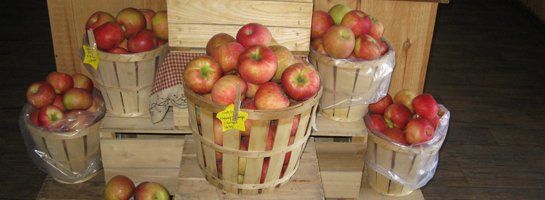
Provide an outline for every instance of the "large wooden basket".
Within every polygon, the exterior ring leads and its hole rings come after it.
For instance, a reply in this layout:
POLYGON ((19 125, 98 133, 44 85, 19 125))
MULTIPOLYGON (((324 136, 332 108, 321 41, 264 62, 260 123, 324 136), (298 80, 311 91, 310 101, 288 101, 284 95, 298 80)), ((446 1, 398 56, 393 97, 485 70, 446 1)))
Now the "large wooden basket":
POLYGON ((289 181, 290 177, 295 173, 299 165, 299 160, 311 132, 311 125, 314 120, 321 91, 311 99, 285 109, 270 111, 240 109, 249 114, 248 118, 252 123, 248 151, 239 150, 241 136, 238 130, 229 130, 223 133, 223 147, 214 143, 213 122, 216 113, 223 111, 224 107, 213 103, 210 99, 196 94, 185 87, 185 94, 188 100, 189 119, 194 138, 197 143, 196 148, 198 162, 202 172, 210 183, 223 190, 232 193, 255 194, 272 191, 277 187, 289 181), (277 125, 276 133, 272 150, 266 150, 266 143, 270 125, 273 120, 277 125), (294 119, 298 115, 300 119, 293 143, 289 146, 288 142, 294 119), (264 182, 260 183, 261 174, 264 160, 268 160, 269 164, 264 182), (291 152, 291 156, 283 175, 281 175, 286 152, 291 152), (246 162, 246 168, 239 169, 239 162, 246 162), (221 161, 216 160, 216 154, 221 154, 221 161), (245 175, 239 177, 240 172, 245 175))
POLYGON ((366 61, 361 61, 345 59, 335 59, 311 50, 309 58, 310 62, 318 68, 324 89, 324 93, 320 103, 320 112, 326 117, 337 121, 350 122, 361 120, 367 112, 368 104, 380 99, 382 96, 386 95, 395 63, 395 52, 389 44, 389 51, 384 55, 376 60, 366 61))
POLYGON ((131 117, 145 115, 149 114, 149 98, 153 83, 156 71, 164 59, 168 48, 168 44, 164 44, 151 51, 131 54, 114 54, 98 51, 99 61, 99 65, 98 70, 88 69, 93 74, 96 85, 103 95, 108 113, 116 116, 131 117))

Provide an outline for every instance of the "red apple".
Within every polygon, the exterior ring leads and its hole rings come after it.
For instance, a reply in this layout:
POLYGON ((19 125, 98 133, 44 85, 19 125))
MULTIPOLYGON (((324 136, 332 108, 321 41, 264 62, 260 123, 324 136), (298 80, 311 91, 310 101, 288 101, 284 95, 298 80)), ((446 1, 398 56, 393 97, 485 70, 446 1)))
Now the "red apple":
POLYGON ((80 109, 84 110, 89 108, 92 104, 93 103, 93 99, 90 93, 87 91, 83 89, 79 88, 72 88, 66 92, 63 97, 63 103, 66 109, 69 110, 75 110, 80 109))
POLYGON ((328 55, 334 58, 348 58, 354 49, 355 43, 355 37, 353 33, 349 28, 339 25, 335 25, 326 31, 322 38, 325 51, 329 54, 328 55))
POLYGON ((406 138, 406 136, 404 132, 399 128, 387 128, 387 129, 383 131, 383 134, 395 142, 396 142, 403 145, 407 145, 409 144, 406 138))
POLYGON ((68 122, 68 127, 66 128, 70 131, 74 131, 81 130, 88 127, 94 123, 94 120, 91 113, 87 111, 83 110, 73 110, 66 113, 65 117, 68 122))
POLYGON ((240 150, 247 151, 249 146, 250 136, 250 135, 246 136, 243 136, 241 140, 240 146, 240 150))
POLYGON ((88 19, 86 23, 86 30, 91 29, 93 30, 98 27, 108 22, 114 22, 115 20, 115 18, 110 14, 102 11, 98 11, 94 13, 88 18, 88 19))
POLYGON ((415 97, 416 97, 416 93, 412 91, 407 89, 400 90, 402 91, 397 92, 393 99, 393 102, 401 104, 408 108, 411 112, 413 111, 412 102, 415 97))
POLYGON ((294 64, 298 62, 297 61, 294 56, 286 47, 279 45, 273 45, 269 47, 272 50, 276 57, 278 62, 277 68, 275 74, 271 80, 279 83, 281 81, 282 73, 283 73, 285 69, 294 64))
POLYGON ((357 38, 356 43, 355 41, 354 53, 357 58, 361 58, 367 60, 373 60, 379 58, 381 55, 381 48, 380 46, 374 38, 368 35, 364 34, 357 38))
POLYGON ((75 88, 79 88, 84 89, 90 92, 92 91, 94 87, 93 84, 92 80, 86 76, 80 73, 77 73, 73 75, 72 76, 74 83, 73 87, 75 88))
POLYGON ((246 81, 255 84, 262 84, 268 81, 273 77, 276 72, 278 64, 276 55, 269 48, 264 46, 257 45, 251 47, 247 49, 240 55, 239 62, 238 70, 241 77, 246 81))
POLYGON ((62 123, 60 123, 65 117, 63 111, 55 106, 51 105, 47 105, 47 106, 41 108, 40 110, 39 117, 38 116, 40 126, 42 126, 48 129, 57 129, 61 127, 62 123))
POLYGON ((383 24, 379 21, 377 20, 373 20, 373 23, 372 23, 369 35, 378 40, 381 40, 382 37, 384 32, 384 28, 383 24))
POLYGON ((207 55, 212 56, 213 51, 218 47, 224 44, 231 42, 236 42, 235 38, 225 33, 218 33, 208 40, 206 48, 206 51, 207 55))
POLYGON ((439 107, 436 101, 432 95, 428 94, 422 94, 415 97, 412 102, 412 106, 415 112, 420 116, 429 120, 433 120, 437 116, 439 109, 439 107))
POLYGON ((167 189, 162 185, 158 183, 152 182, 144 182, 140 184, 139 184, 135 191, 134 192, 134 196, 135 200, 170 200, 170 195, 167 189))
POLYGON ((53 88, 56 94, 62 94, 64 93, 71 88, 72 88, 74 83, 73 78, 69 75, 64 73, 58 72, 52 72, 47 75, 46 80, 53 88))
POLYGON ((27 90, 26 94, 27 100, 30 104, 36 108, 41 108, 48 105, 52 104, 55 98, 55 94, 54 90, 52 86, 45 82, 36 82, 31 84, 27 90))
POLYGON ((322 37, 325 32, 332 26, 334 25, 334 23, 332 17, 326 12, 319 10, 317 10, 313 12, 312 18, 311 35, 311 39, 314 39, 322 37))
POLYGON ((258 89, 260 85, 254 84, 247 82, 248 89, 247 89, 246 93, 246 97, 249 98, 253 98, 258 89))
POLYGON ((267 139, 265 149, 267 151, 269 151, 273 149, 274 141, 276 135, 277 125, 278 124, 272 123, 271 123, 269 127, 269 131, 267 135, 267 139))
POLYGON ((204 56, 193 59, 185 67, 183 77, 185 85, 194 92, 200 94, 204 94, 209 93, 212 89, 216 81, 220 79, 222 75, 222 71, 218 63, 214 61, 212 57, 207 56, 204 56))
POLYGON ((223 146, 223 138, 222 123, 219 119, 215 118, 213 120, 213 124, 214 140, 215 144, 222 146, 223 146))
POLYGON ((267 173, 270 161, 270 157, 266 157, 265 159, 264 157, 264 161, 263 163, 261 175, 260 179, 260 183, 264 183, 264 182, 266 178, 267 173))
POLYGON ((107 182, 104 192, 104 196, 105 200, 126 200, 130 199, 133 194, 134 190, 135 192, 135 187, 133 181, 127 177, 122 175, 118 175, 113 177, 107 182))
POLYGON ((240 95, 241 95, 240 99, 243 100, 246 92, 247 88, 246 82, 239 77, 234 75, 227 75, 220 78, 213 87, 211 93, 212 101, 220 105, 226 105, 233 104, 235 101, 237 93, 237 87, 240 87, 240 95))
POLYGON ((383 132, 386 130, 387 126, 386 122, 383 116, 379 114, 369 114, 364 117, 364 121, 367 128, 371 131, 376 133, 383 132))
POLYGON ((371 28, 372 22, 370 17, 363 12, 359 10, 352 10, 346 14, 342 20, 341 25, 345 26, 351 29, 356 37, 357 37, 364 34, 369 34, 371 28))
POLYGON ((66 110, 63 104, 63 96, 61 95, 56 95, 54 100, 52 104, 53 105, 60 109, 60 110, 64 112, 66 110))
POLYGON ((290 137, 293 136, 295 136, 297 132, 298 127, 300 120, 300 115, 296 115, 294 118, 294 119, 290 133, 290 137))
POLYGON ((368 107, 371 112, 376 114, 380 114, 383 115, 387 107, 393 103, 392 97, 388 94, 382 98, 378 101, 369 105, 368 107))
POLYGON ((435 117, 430 120, 430 121, 433 125, 434 128, 437 129, 437 125, 438 126, 440 122, 440 118, 439 116, 435 116, 435 117))
POLYGON ((115 47, 111 49, 107 52, 114 54, 127 54, 131 53, 126 49, 121 47, 115 47))
POLYGON ((378 42, 379 45, 380 55, 383 55, 387 53, 389 48, 387 43, 386 42, 381 40, 381 41, 378 42))
POLYGON ((236 40, 246 48, 248 48, 256 45, 267 46, 271 43, 272 37, 272 36, 269 30, 264 26, 260 24, 256 23, 250 23, 245 25, 239 29, 236 36, 236 40))
POLYGON ((282 85, 284 89, 288 96, 295 100, 299 101, 303 101, 308 99, 314 96, 318 91, 320 87, 320 80, 319 73, 311 66, 307 63, 299 63, 292 65, 285 70, 282 76, 282 85))
POLYGON ((153 33, 154 31, 156 37, 163 40, 168 40, 168 28, 167 11, 158 11, 152 19, 152 25, 153 33))
POLYGON ((128 43, 128 50, 131 52, 135 53, 148 51, 153 49, 157 47, 156 40, 154 35, 151 31, 147 30, 142 30, 132 37, 129 38, 128 43))
POLYGON ((164 40, 156 38, 156 42, 157 46, 160 46, 165 44, 169 41, 165 40, 164 40))
POLYGON ((335 24, 339 25, 346 14, 352 10, 352 9, 347 6, 343 4, 337 4, 331 8, 330 9, 328 12, 331 16, 335 24))
POLYGON ((320 54, 325 55, 327 55, 327 52, 325 51, 322 38, 317 38, 313 40, 312 40, 311 44, 312 48, 313 49, 320 54))
POLYGON ((37 127, 40 126, 39 117, 40 110, 38 109, 34 110, 29 114, 29 120, 31 124, 37 127))
POLYGON ((136 34, 142 30, 145 29, 146 24, 146 20, 144 15, 138 10, 134 8, 125 8, 118 13, 116 17, 116 22, 121 25, 121 26, 124 31, 126 37, 130 37, 136 34))
POLYGON ((280 109, 289 107, 290 103, 288 97, 284 93, 281 88, 277 83, 273 82, 267 82, 259 87, 258 91, 256 93, 255 97, 254 97, 257 109, 262 110, 269 110, 280 109))
POLYGON ((152 30, 152 18, 154 17, 155 13, 156 12, 150 9, 140 9, 140 13, 141 11, 144 16, 146 21, 146 26, 145 28, 149 30, 152 30))
POLYGON ((384 115, 386 122, 389 128, 395 127, 403 129, 406 125, 410 118, 411 114, 410 110, 403 105, 398 103, 394 103, 387 107, 387 108, 384 115))
POLYGON ((97 47, 99 49, 105 51, 107 51, 115 47, 123 41, 125 37, 122 29, 119 24, 118 24, 114 22, 108 22, 96 28, 95 28, 93 33, 96 41, 97 47))
POLYGON ((435 131, 435 130, 432 123, 426 119, 422 118, 417 118, 419 119, 412 119, 407 125, 405 129, 406 131, 406 137, 407 141, 411 144, 417 144, 429 141, 433 138, 435 131))
POLYGON ((232 71, 236 69, 238 64, 239 56, 243 53, 245 49, 242 45, 237 42, 230 42, 219 46, 215 48, 212 52, 212 56, 220 65, 224 73, 232 71))
POLYGON ((86 111, 93 113, 95 113, 102 109, 103 109, 104 103, 104 102, 101 98, 95 97, 93 97, 93 101, 92 104, 86 111))

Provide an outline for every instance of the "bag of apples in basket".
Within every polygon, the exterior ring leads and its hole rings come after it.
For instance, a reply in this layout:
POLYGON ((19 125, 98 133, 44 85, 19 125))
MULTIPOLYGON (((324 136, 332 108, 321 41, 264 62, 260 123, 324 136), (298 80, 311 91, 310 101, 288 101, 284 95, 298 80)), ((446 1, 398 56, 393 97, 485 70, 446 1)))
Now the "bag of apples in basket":
POLYGON ((93 177, 102 167, 101 158, 99 150, 99 128, 106 111, 104 102, 101 93, 93 87, 93 82, 87 76, 80 74, 70 75, 58 72, 51 72, 44 81, 36 82, 31 84, 26 92, 28 104, 23 107, 20 115, 19 124, 29 155, 35 164, 42 170, 47 173, 58 182, 71 184, 83 182, 93 177))
POLYGON ((428 94, 417 95, 409 90, 402 90, 396 94, 393 100, 389 94, 377 102, 369 105, 369 113, 363 118, 369 131, 369 136, 365 160, 368 184, 379 193, 392 196, 404 196, 425 185, 433 177, 438 164, 439 156, 439 151, 446 137, 449 125, 450 113, 444 106, 437 103, 432 95, 428 94))

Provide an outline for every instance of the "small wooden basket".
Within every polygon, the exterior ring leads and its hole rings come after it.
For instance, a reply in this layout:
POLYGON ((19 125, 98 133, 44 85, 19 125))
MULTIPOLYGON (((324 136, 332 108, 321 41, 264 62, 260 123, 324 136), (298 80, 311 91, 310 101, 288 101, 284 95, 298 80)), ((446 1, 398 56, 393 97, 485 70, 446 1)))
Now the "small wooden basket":
POLYGON ((360 61, 345 59, 336 59, 319 53, 311 49, 309 58, 310 62, 318 68, 324 89, 324 93, 320 103, 320 112, 326 117, 337 121, 350 122, 361 120, 367 112, 367 108, 370 100, 374 98, 378 99, 387 93, 388 88, 395 63, 395 52, 389 43, 389 50, 386 54, 377 59, 369 61, 360 61), (385 94, 377 98, 378 92, 385 94))
POLYGON ((145 115, 149 114, 149 98, 153 83, 156 71, 163 61, 168 49, 168 43, 146 52, 130 54, 113 54, 101 51, 98 51, 99 62, 98 71, 88 67, 89 72, 93 74, 96 85, 103 95, 108 113, 118 116, 131 117, 145 115))
POLYGON ((264 110, 240 110, 248 113, 248 120, 251 120, 252 126, 250 135, 248 151, 239 150, 241 136, 238 130, 229 130, 223 133, 223 147, 214 143, 213 121, 217 113, 224 110, 224 106, 217 105, 207 98, 199 95, 185 88, 185 94, 188 100, 189 119, 194 138, 197 143, 196 148, 198 162, 202 172, 210 183, 223 190, 232 193, 255 194, 273 191, 277 187, 289 181, 290 177, 295 173, 299 165, 299 160, 311 132, 311 125, 315 117, 318 102, 322 92, 321 90, 313 98, 290 107, 284 109, 268 111, 264 110), (274 121, 277 125, 272 150, 265 150, 270 123, 274 121), (294 119, 297 115, 300 119, 293 142, 290 146, 288 142, 294 119), (263 183, 260 182, 264 160, 268 160, 268 169, 263 183), (283 174, 282 170, 286 153, 291 152, 291 156, 283 174), (247 167, 239 169, 239 162, 245 162, 247 167), (217 160, 216 154, 221 154, 221 160, 217 160))

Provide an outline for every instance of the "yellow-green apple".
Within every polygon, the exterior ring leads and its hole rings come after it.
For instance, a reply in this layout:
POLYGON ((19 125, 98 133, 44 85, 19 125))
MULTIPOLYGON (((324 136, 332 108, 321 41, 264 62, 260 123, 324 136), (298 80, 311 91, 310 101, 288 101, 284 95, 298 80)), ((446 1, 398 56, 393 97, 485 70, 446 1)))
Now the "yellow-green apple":
POLYGON ((55 97, 55 93, 53 87, 46 82, 35 82, 30 85, 27 90, 26 94, 27 100, 33 107, 37 108, 41 108, 45 106, 49 105, 54 102, 55 97))
POLYGON ((311 39, 314 39, 322 37, 325 32, 332 26, 334 25, 334 23, 332 17, 326 12, 319 10, 315 10, 317 11, 314 11, 312 16, 311 31, 311 39))
POLYGON ((295 136, 297 131, 300 120, 300 115, 296 115, 294 118, 294 119, 290 133, 290 137, 293 136, 295 136))
POLYGON ((246 93, 246 97, 249 98, 253 98, 259 87, 259 85, 250 83, 251 82, 247 82, 248 89, 247 89, 246 93))
POLYGON ((380 53, 380 55, 385 55, 383 54, 387 53, 389 48, 387 43, 385 41, 381 40, 379 41, 378 41, 380 53))
POLYGON ((72 75, 73 81, 74 82, 73 87, 75 88, 79 88, 84 89, 90 92, 92 91, 94 87, 93 84, 92 80, 86 76, 80 73, 75 73, 77 74, 72 75))
POLYGON ((369 34, 370 32, 371 27, 372 23, 371 18, 363 12, 359 10, 352 10, 346 14, 342 20, 341 25, 345 26, 351 29, 356 37, 357 37, 364 34, 369 34))
POLYGON ((373 24, 372 22, 371 28, 369 34, 370 35, 374 38, 378 40, 380 40, 382 37, 384 32, 384 28, 383 24, 379 21, 375 19, 373 19, 373 24))
POLYGON ((128 39, 124 38, 126 39, 123 39, 121 43, 119 43, 117 47, 119 47, 125 49, 125 50, 128 49, 128 39))
POLYGON ((396 103, 394 103, 387 107, 387 108, 385 112, 384 117, 388 127, 390 128, 395 127, 403 129, 406 125, 411 117, 411 113, 409 109, 402 104, 396 103))
POLYGON ((212 52, 212 57, 219 63, 222 70, 225 73, 235 70, 237 67, 239 56, 243 53, 245 49, 242 45, 237 42, 229 42, 216 47, 212 52))
POLYGON ((105 51, 107 51, 115 47, 122 42, 125 38, 124 33, 120 25, 114 22, 108 22, 94 29, 94 35, 98 49, 105 51))
POLYGON ((66 110, 63 104, 63 96, 61 95, 56 95, 54 100, 52 104, 53 105, 60 109, 60 110, 64 112, 66 110))
POLYGON ((65 116, 62 110, 61 110, 55 106, 51 105, 47 105, 47 106, 40 108, 39 119, 39 124, 44 127, 48 129, 53 130, 60 128, 62 124, 61 121, 65 119, 65 116))
POLYGON ((163 40, 168 40, 168 28, 167 11, 158 11, 154 16, 152 19, 152 29, 155 34, 156 37, 163 40))
POLYGON ((144 15, 138 9, 132 8, 126 8, 118 12, 116 18, 116 22, 121 25, 121 26, 124 31, 126 37, 130 37, 136 34, 142 30, 145 29, 146 24, 146 20, 144 15))
POLYGON ((385 95, 387 96, 385 96, 378 101, 369 105, 368 107, 371 112, 376 114, 380 114, 383 115, 387 107, 393 103, 392 97, 388 94, 385 95))
POLYGON ((69 74, 58 72, 52 72, 47 75, 46 80, 53 88, 56 94, 62 94, 66 92, 68 90, 73 87, 74 83, 73 78, 69 74))
POLYGON ((412 91, 407 89, 400 90, 402 91, 397 92, 393 99, 393 102, 401 104, 408 108, 412 113, 413 110, 412 103, 413 99, 417 96, 415 92, 412 91))
POLYGON ((383 132, 384 132, 387 127, 386 121, 385 120, 383 116, 379 114, 369 114, 364 117, 364 121, 367 128, 371 131, 376 133, 383 132))
POLYGON ((235 101, 237 94, 237 87, 241 88, 240 89, 240 100, 243 100, 246 92, 247 88, 246 82, 239 77, 235 75, 227 75, 220 78, 215 84, 212 89, 211 93, 212 101, 220 105, 227 105, 235 103, 235 101))
POLYGON ((298 63, 288 67, 284 72, 282 76, 282 85, 284 89, 288 96, 295 100, 299 101, 303 101, 308 99, 314 96, 318 91, 320 87, 320 79, 319 74, 310 64, 306 63, 298 63))
MULTIPOLYGON (((246 98, 248 99, 244 99, 241 103, 241 108, 246 109, 252 110, 256 110, 257 109, 254 99, 246 98)), ((240 134, 243 136, 247 136, 250 134, 252 125, 252 120, 248 119, 245 122, 245 131, 240 131, 240 134)))
POLYGON ((352 10, 352 9, 347 6, 343 4, 337 4, 331 8, 330 9, 328 12, 329 14, 332 18, 335 24, 337 25, 341 24, 342 20, 346 14, 352 10))
POLYGON ((94 13, 88 18, 88 19, 86 23, 86 30, 91 29, 93 30, 98 27, 108 22, 114 22, 115 20, 115 18, 110 14, 102 11, 98 11, 94 13))
POLYGON ((185 67, 183 77, 185 85, 194 92, 200 94, 205 94, 209 93, 212 89, 215 83, 220 79, 222 75, 222 71, 219 65, 212 57, 208 56, 203 56, 194 59, 189 62, 185 67))
POLYGON ((215 118, 213 120, 213 126, 214 140, 215 144, 222 146, 223 146, 223 138, 222 123, 219 119, 215 118))
POLYGON ((366 34, 364 34, 357 38, 355 43, 354 52, 354 53, 357 58, 361 58, 367 60, 373 60, 380 57, 381 55, 381 48, 380 46, 374 38, 366 34))
POLYGON ((264 158, 261 174, 260 181, 260 183, 264 183, 264 182, 266 178, 267 173, 270 161, 270 157, 265 157, 267 158, 264 158))
POLYGON ((156 12, 150 9, 140 9, 140 10, 144 16, 146 21, 146 26, 145 28, 149 30, 152 30, 152 18, 154 17, 155 13, 156 12))
POLYGON ((286 47, 279 45, 273 45, 268 47, 272 50, 276 57, 278 62, 277 68, 275 74, 272 79, 272 80, 276 82, 280 82, 281 80, 282 74, 286 68, 296 63, 297 61, 292 53, 286 47))
POLYGON ((40 126, 39 117, 40 110, 38 109, 36 109, 32 111, 29 115, 29 120, 31 124, 37 127, 40 126))
POLYGON ((259 87, 254 98, 257 109, 262 110, 269 110, 280 109, 289 107, 290 103, 288 97, 284 93, 281 88, 277 83, 273 82, 267 82, 259 87))
POLYGON ((168 200, 170 199, 170 195, 167 189, 162 185, 158 183, 154 182, 144 182, 139 184, 137 188, 135 190, 134 196, 135 200, 168 200))
POLYGON ((122 175, 118 175, 113 177, 107 182, 104 192, 104 196, 105 200, 127 200, 131 198, 135 190, 135 187, 133 181, 127 177, 122 175))
POLYGON ((104 102, 101 98, 94 96, 93 97, 93 101, 91 105, 86 111, 90 112, 91 113, 95 113, 102 109, 104 109, 104 102))
POLYGON ((323 55, 327 55, 327 52, 325 51, 322 38, 315 38, 317 39, 313 39, 311 43, 312 48, 317 52, 323 55))
POLYGON ((212 56, 212 52, 218 47, 224 44, 231 42, 236 42, 235 38, 225 33, 218 33, 210 38, 207 43, 206 47, 206 51, 207 55, 212 56))
POLYGON ((81 129, 89 127, 90 125, 94 123, 94 119, 92 117, 91 113, 85 110, 74 110, 67 112, 65 116, 67 123, 67 127, 68 131, 74 131, 81 130, 81 129))
POLYGON ((414 119, 410 120, 405 129, 406 133, 406 137, 407 141, 411 144, 417 144, 421 143, 426 142, 432 139, 435 133, 435 130, 432 123, 428 120, 424 118, 416 118, 418 119, 414 119))
POLYGON ((243 175, 245 175, 245 172, 247 161, 248 160, 244 157, 239 157, 238 164, 238 174, 243 175))
POLYGON ((148 51, 153 49, 158 46, 157 45, 156 40, 154 35, 151 31, 144 29, 128 39, 128 50, 131 52, 135 53, 148 51))
POLYGON ((412 106, 415 112, 420 116, 431 121, 432 120, 437 117, 438 111, 439 111, 439 107, 436 101, 432 95, 428 94, 424 93, 426 94, 421 94, 415 97, 412 102, 412 106))
POLYGON ((407 145, 409 144, 407 140, 406 135, 400 128, 386 128, 388 129, 384 130, 383 134, 395 142, 396 142, 403 145, 407 145))
POLYGON ((322 38, 325 51, 329 54, 328 55, 334 58, 348 58, 354 49, 355 43, 355 37, 353 33, 349 28, 339 25, 335 25, 326 31, 322 38))
POLYGON ((91 94, 87 91, 83 89, 79 88, 70 88, 63 96, 63 101, 64 107, 68 110, 76 110, 80 109, 83 110, 87 109, 92 105, 93 101, 91 94))
POLYGON ((261 24, 257 23, 250 23, 241 27, 238 31, 236 36, 236 40, 246 48, 248 48, 257 45, 265 46, 269 46, 271 42, 272 38, 272 36, 270 32, 266 27, 261 24))
POLYGON ((126 49, 121 47, 115 47, 111 49, 107 52, 114 54, 127 54, 131 53, 126 49))
POLYGON ((272 50, 265 46, 257 45, 246 49, 240 56, 239 61, 238 71, 241 77, 246 81, 255 84, 262 84, 271 80, 276 72, 278 64, 276 55, 274 54, 272 50))

